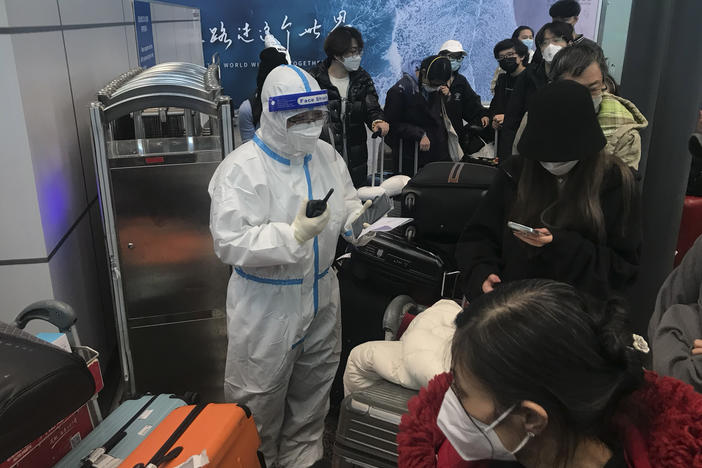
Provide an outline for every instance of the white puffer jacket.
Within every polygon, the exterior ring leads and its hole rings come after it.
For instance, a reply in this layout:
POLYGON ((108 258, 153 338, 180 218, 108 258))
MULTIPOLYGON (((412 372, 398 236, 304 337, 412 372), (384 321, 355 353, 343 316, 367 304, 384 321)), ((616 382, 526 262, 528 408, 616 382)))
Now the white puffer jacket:
POLYGON ((345 395, 366 388, 379 381, 386 380, 408 388, 417 390, 428 384, 429 380, 438 374, 449 371, 451 358, 450 353, 451 341, 455 331, 454 321, 461 308, 456 302, 449 300, 441 300, 419 314, 411 323, 399 341, 372 341, 360 345, 351 350, 344 374, 345 395))

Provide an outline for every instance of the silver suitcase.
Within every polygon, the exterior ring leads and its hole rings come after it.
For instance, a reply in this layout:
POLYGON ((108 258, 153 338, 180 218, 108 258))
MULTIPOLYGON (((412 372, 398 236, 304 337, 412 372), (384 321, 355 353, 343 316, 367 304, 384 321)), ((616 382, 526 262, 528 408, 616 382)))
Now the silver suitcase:
POLYGON ((417 391, 407 389, 389 382, 383 381, 363 390, 348 395, 342 402, 335 442, 332 464, 333 468, 350 468, 354 467, 373 468, 397 468, 397 435, 402 415, 407 412, 407 403, 413 396, 417 395, 417 391))

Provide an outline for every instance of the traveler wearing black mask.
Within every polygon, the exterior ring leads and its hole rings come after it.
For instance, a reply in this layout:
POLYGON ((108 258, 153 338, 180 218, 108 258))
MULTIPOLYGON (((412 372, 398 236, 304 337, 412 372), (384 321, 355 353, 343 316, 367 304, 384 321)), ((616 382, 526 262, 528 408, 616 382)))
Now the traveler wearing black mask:
MULTIPOLYGON (((494 55, 498 62, 500 67, 505 71, 498 79, 495 89, 495 94, 491 102, 489 112, 491 119, 493 129, 501 129, 504 123, 505 114, 514 88, 523 77, 525 69, 525 64, 528 63, 528 48, 521 41, 513 39, 505 39, 497 44, 494 49, 494 55)), ((500 155, 508 156, 510 154, 502 154, 501 148, 509 148, 511 153, 511 144, 514 134, 508 135, 503 132, 501 132, 498 148, 500 155)))

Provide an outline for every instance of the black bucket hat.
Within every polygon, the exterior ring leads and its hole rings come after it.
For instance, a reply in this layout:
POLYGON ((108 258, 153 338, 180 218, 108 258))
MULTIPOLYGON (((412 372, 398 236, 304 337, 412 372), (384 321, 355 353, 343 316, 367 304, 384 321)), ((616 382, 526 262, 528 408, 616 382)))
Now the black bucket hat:
POLYGON ((524 157, 546 162, 561 162, 585 159, 598 153, 606 146, 606 140, 598 121, 589 89, 574 81, 564 80, 553 83, 538 91, 529 105, 527 124, 517 147, 520 154, 524 157))
POLYGON ((285 54, 280 52, 275 47, 269 47, 262 50, 259 56, 260 58, 260 62, 257 75, 257 89, 261 90, 266 78, 271 71, 277 67, 288 63, 285 54))

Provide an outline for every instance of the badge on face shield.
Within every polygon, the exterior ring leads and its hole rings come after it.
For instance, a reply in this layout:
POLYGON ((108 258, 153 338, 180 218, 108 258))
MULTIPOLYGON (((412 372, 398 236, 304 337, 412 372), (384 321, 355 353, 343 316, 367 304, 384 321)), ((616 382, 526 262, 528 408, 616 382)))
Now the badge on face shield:
POLYGON ((309 92, 271 97, 268 99, 269 112, 285 111, 303 109, 314 107, 326 106, 328 102, 327 90, 309 92))

